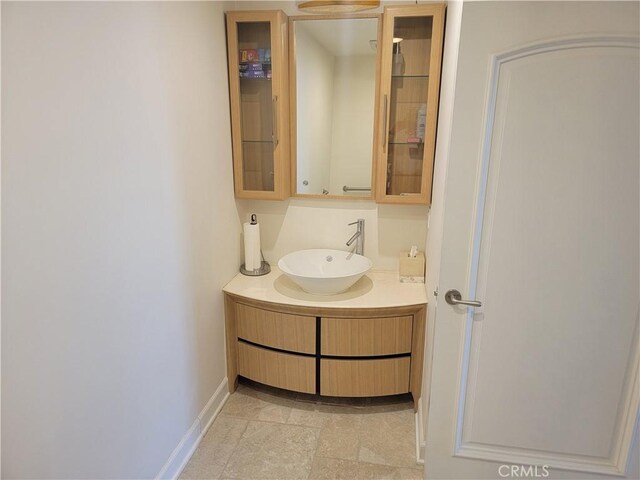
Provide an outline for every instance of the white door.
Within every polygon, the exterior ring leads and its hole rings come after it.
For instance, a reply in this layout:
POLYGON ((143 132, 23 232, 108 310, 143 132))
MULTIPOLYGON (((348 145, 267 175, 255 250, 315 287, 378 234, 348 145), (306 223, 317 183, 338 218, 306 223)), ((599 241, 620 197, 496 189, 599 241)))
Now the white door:
MULTIPOLYGON (((436 183, 432 219, 441 219, 442 243, 432 346, 432 369, 425 462, 427 478, 600 478, 610 475, 637 476, 637 445, 632 445, 639 405, 638 348, 640 285, 640 95, 637 2, 472 2, 463 5, 451 123, 440 117, 438 156, 449 160, 436 167, 436 180, 443 179, 444 190, 436 183), (444 293, 458 289, 463 299, 482 301, 481 308, 448 305, 444 293)), ((452 70, 445 69, 444 102, 453 87, 452 70)), ((450 4, 448 22, 458 22, 461 5, 450 4)), ((450 24, 448 34, 455 33, 456 25, 450 24)))

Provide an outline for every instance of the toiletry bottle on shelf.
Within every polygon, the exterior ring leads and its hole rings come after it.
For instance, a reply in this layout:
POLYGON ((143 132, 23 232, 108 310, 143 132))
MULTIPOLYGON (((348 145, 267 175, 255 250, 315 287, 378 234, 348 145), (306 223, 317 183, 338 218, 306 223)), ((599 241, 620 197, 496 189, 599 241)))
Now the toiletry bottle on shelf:
POLYGON ((403 75, 404 71, 404 59, 400 49, 400 43, 395 43, 394 46, 393 60, 392 71, 392 76, 399 76, 403 75))
POLYGON ((418 137, 423 144, 425 138, 426 124, 426 112, 427 106, 423 103, 420 107, 417 114, 416 127, 416 137, 418 137))

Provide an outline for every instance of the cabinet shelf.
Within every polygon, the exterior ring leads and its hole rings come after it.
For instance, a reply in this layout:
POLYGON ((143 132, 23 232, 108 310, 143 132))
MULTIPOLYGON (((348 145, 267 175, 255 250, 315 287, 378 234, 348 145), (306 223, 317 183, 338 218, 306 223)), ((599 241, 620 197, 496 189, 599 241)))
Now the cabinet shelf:
POLYGON ((408 79, 412 78, 421 79, 429 78, 429 75, 392 75, 391 77, 394 79, 403 79, 408 78, 408 79))

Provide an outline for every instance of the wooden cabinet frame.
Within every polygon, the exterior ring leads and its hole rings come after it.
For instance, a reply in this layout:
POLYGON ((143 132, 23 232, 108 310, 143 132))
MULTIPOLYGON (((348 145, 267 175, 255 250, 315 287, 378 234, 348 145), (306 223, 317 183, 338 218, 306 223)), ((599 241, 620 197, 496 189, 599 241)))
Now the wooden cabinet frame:
POLYGON ((421 187, 419 194, 411 195, 387 195, 387 167, 388 163, 390 108, 381 107, 378 135, 378 149, 376 184, 376 203, 407 204, 429 204, 431 199, 439 95, 444 29, 445 4, 427 4, 414 6, 394 6, 385 8, 383 18, 383 28, 380 89, 380 103, 384 105, 386 97, 388 106, 391 99, 392 75, 392 57, 395 20, 399 18, 422 17, 429 16, 433 18, 430 54, 426 120, 427 124, 423 148, 421 187))
MULTIPOLYGON (((409 359, 408 388, 404 390, 412 394, 414 401, 414 408, 417 409, 417 400, 421 398, 426 324, 426 304, 379 308, 336 308, 296 306, 260 301, 224 292, 225 312, 227 371, 229 389, 232 393, 237 388, 238 370, 239 346, 248 343, 256 348, 268 347, 239 339, 237 327, 238 321, 236 317, 237 305, 243 305, 281 314, 315 317, 318 322, 316 330, 316 349, 315 353, 316 369, 316 393, 320 393, 321 363, 323 359, 335 359, 339 357, 322 355, 320 346, 321 324, 322 318, 341 319, 375 319, 386 318, 395 319, 406 316, 413 316, 411 336, 411 351, 392 356, 369 356, 349 355, 350 359, 343 357, 339 358, 355 362, 394 358, 409 359)), ((308 359, 315 356, 307 352, 286 351, 282 349, 272 348, 270 350, 283 355, 297 355, 308 359)), ((306 384, 304 379, 290 378, 285 380, 294 389, 301 384, 306 384)), ((282 378, 280 371, 267 374, 263 374, 263 378, 282 378)), ((280 382, 278 387, 287 388, 285 383, 280 382)), ((391 379, 389 383, 394 384, 395 379, 391 379)))
POLYGON ((235 198, 278 200, 286 199, 290 196, 289 123, 288 58, 288 43, 287 16, 281 11, 235 11, 226 13, 230 102, 235 198), (273 169, 274 191, 248 190, 244 188, 243 173, 243 152, 239 64, 238 23, 257 23, 259 22, 270 22, 272 76, 271 85, 275 123, 274 128, 278 143, 274 142, 274 164, 273 169))

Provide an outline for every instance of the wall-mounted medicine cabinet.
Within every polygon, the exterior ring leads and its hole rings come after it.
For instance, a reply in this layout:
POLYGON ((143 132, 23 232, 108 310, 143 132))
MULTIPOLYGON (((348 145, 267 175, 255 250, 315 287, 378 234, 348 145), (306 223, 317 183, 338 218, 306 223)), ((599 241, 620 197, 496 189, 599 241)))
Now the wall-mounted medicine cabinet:
POLYGON ((290 191, 288 80, 287 27, 287 16, 280 11, 227 12, 227 36, 235 194, 237 198, 278 200, 288 198, 290 191))
POLYGON ((320 198, 351 198, 374 199, 380 203, 411 204, 430 204, 443 42, 445 4, 427 4, 386 7, 383 14, 286 16, 282 11, 227 12, 227 26, 235 191, 237 198, 284 199, 291 195, 320 198))
POLYGON ((385 9, 382 46, 381 73, 381 128, 377 138, 379 143, 377 169, 376 201, 380 203, 419 204, 430 204, 431 194, 442 55, 445 7, 442 3, 407 7, 389 7, 385 9))

